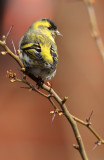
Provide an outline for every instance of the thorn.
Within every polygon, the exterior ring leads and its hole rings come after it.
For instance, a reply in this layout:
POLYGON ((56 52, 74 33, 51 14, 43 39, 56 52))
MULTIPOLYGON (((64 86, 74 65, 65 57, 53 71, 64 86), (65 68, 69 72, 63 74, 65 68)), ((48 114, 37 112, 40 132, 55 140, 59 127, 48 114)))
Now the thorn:
POLYGON ((95 144, 95 145, 91 151, 94 151, 100 144, 101 146, 101 141, 97 141, 95 144))
POLYGON ((15 49, 14 41, 12 39, 12 43, 15 55, 17 56, 16 47, 15 49))
POLYGON ((50 114, 53 114, 52 121, 53 123, 53 119, 54 120, 56 115, 58 112, 57 108, 55 111, 50 111, 50 114))
POLYGON ((54 111, 50 111, 50 115, 51 114, 56 114, 54 115, 53 115, 53 118, 51 119, 56 118, 54 116, 55 116, 57 113, 60 117, 61 115, 62 117, 63 113, 61 110, 57 109, 54 111))
POLYGON ((5 41, 6 41, 13 28, 13 25, 12 25, 9 30, 7 34, 6 33, 5 41))
POLYGON ((86 119, 86 122, 89 124, 87 125, 91 125, 91 120, 93 112, 94 111, 92 111, 88 119, 86 119))
POLYGON ((99 145, 96 144, 91 151, 94 151, 97 147, 99 145))
POLYGON ((62 99, 62 104, 64 104, 68 99, 69 98, 65 96, 63 100, 62 99))
POLYGON ((55 110, 52 118, 52 124, 54 119, 55 119, 56 114, 55 110))

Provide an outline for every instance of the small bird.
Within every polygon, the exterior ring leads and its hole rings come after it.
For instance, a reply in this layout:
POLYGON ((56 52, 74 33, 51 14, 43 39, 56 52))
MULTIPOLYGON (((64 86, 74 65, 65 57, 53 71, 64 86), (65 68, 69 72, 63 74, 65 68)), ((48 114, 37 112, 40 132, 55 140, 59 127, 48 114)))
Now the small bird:
POLYGON ((50 19, 44 18, 45 19, 41 19, 33 23, 26 32, 24 36, 21 39, 19 45, 20 53, 19 57, 23 63, 26 69, 27 73, 39 79, 44 82, 46 80, 50 80, 54 75, 55 77, 58 60, 57 46, 55 42, 55 37, 56 35, 60 35, 62 34, 58 31, 57 27, 54 22, 53 23, 50 19))

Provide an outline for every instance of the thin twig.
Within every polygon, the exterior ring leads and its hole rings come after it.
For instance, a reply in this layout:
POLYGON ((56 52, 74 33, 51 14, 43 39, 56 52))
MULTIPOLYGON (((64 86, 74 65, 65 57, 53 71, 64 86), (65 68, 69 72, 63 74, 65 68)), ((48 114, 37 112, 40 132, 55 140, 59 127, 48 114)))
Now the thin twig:
POLYGON ((88 124, 89 125, 90 125, 91 119, 93 112, 94 111, 92 111, 88 119, 86 119, 86 120, 88 124))
POLYGON ((94 0, 82 0, 84 3, 87 9, 89 17, 90 24, 92 33, 92 37, 96 40, 95 41, 100 53, 103 60, 104 63, 104 47, 102 39, 100 35, 100 34, 97 22, 96 18, 95 9, 94 11, 94 6, 93 6, 95 2, 94 0))
POLYGON ((16 50, 13 39, 12 42, 12 43, 15 55, 17 56, 16 50))
POLYGON ((37 89, 31 84, 27 81, 25 80, 21 80, 21 81, 18 79, 16 80, 19 82, 22 82, 27 85, 34 91, 47 98, 48 98, 48 95, 44 94, 44 93, 37 89))
POLYGON ((84 121, 72 115, 73 119, 77 122, 87 127, 93 134, 103 145, 104 143, 104 141, 98 134, 89 124, 88 122, 84 122, 84 121))
POLYGON ((12 25, 6 35, 5 40, 6 41, 11 32, 13 28, 13 25, 12 25))

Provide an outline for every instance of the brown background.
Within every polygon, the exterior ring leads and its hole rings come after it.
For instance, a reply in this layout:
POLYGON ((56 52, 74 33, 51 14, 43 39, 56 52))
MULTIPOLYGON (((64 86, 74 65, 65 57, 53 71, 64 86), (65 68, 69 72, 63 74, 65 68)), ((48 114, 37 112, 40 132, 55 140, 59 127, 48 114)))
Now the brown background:
MULTIPOLYGON (((13 40, 17 49, 18 49, 18 44, 21 37, 32 23, 40 18, 48 17, 55 21, 60 31, 63 35, 63 37, 57 37, 56 39, 58 47, 59 57, 59 62, 56 76, 51 82, 56 91, 61 97, 68 96, 67 107, 72 114, 84 120, 88 117, 92 110, 94 111, 92 121, 92 125, 99 134, 104 138, 104 124, 103 126, 104 118, 104 65, 94 40, 91 36, 91 33, 87 11, 85 6, 82 1, 76 0, 26 0, 8 0, 5 9, 3 20, 3 28, 2 33, 6 34, 13 23, 14 27, 7 41, 8 46, 12 49, 11 40, 12 38, 13 40)), ((53 109, 50 103, 45 99, 36 93, 19 88, 24 85, 15 83, 11 84, 6 76, 6 71, 10 69, 18 73, 19 66, 8 56, 0 56, 0 159, 3 160, 53 160, 80 160, 81 158, 79 154, 72 146, 76 142, 71 127, 65 118, 56 116, 53 123, 51 123, 52 116, 49 112, 53 109)), ((102 145, 92 152, 92 149, 95 145, 96 139, 85 127, 78 125, 80 132, 82 136, 87 153, 90 160, 104 160, 104 146, 102 145)), ((95 9, 98 23, 102 39, 104 40, 104 0, 96 0, 95 9)))

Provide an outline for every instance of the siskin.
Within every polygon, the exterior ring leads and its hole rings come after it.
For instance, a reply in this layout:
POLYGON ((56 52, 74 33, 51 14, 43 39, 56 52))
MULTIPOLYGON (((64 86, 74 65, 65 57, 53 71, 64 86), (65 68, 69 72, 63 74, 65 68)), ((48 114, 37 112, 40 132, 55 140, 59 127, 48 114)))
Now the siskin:
POLYGON ((57 28, 57 27, 50 19, 44 18, 45 19, 41 19, 33 23, 26 32, 24 36, 21 38, 19 46, 20 51, 20 55, 19 56, 25 67, 28 74, 28 75, 30 74, 35 77, 39 79, 41 79, 41 81, 48 80, 55 76, 56 72, 57 62, 58 64, 58 59, 57 46, 55 42, 55 36, 57 35, 61 35, 57 28))

